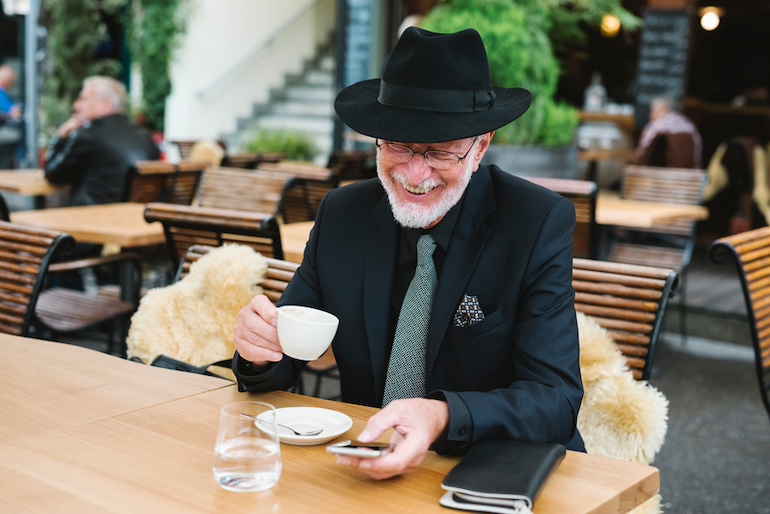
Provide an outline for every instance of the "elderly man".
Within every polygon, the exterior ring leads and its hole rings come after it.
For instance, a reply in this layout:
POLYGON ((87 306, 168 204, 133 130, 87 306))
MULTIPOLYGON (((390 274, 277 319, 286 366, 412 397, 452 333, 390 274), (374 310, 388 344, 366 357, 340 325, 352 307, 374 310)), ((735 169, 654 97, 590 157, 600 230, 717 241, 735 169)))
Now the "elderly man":
MULTIPOLYGON (((342 401, 385 407, 370 419, 359 439, 370 442, 392 428, 394 450, 378 460, 339 456, 336 461, 376 478, 391 477, 417 468, 428 450, 458 453, 484 437, 564 443, 570 449, 585 450, 575 426, 582 397, 574 295, 571 285, 574 209, 570 201, 492 166, 479 165, 496 130, 524 114, 532 100, 528 90, 492 86, 484 45, 477 31, 470 29, 454 34, 437 34, 411 27, 401 37, 388 60, 381 80, 367 80, 344 89, 334 103, 339 117, 354 130, 376 139, 378 177, 330 192, 320 207, 300 268, 282 296, 281 303, 312 306, 334 313, 340 320, 333 346, 341 378, 342 401)), ((276 309, 265 296, 257 296, 240 312, 234 335, 236 350, 233 366, 242 392, 288 388, 296 382, 305 363, 283 355, 276 331, 276 309)))
POLYGON ((148 132, 130 122, 125 113, 126 94, 125 87, 118 81, 108 77, 94 76, 86 79, 78 98, 74 103, 72 117, 59 127, 49 146, 46 157, 45 176, 53 184, 72 184, 70 205, 84 205, 113 203, 125 200, 129 171, 137 160, 154 160, 159 158, 159 150, 148 132))
POLYGON ((673 97, 666 95, 654 97, 650 104, 650 120, 643 128, 636 151, 635 162, 640 165, 682 168, 701 168, 702 139, 697 129, 688 118, 674 109, 675 101, 673 97))

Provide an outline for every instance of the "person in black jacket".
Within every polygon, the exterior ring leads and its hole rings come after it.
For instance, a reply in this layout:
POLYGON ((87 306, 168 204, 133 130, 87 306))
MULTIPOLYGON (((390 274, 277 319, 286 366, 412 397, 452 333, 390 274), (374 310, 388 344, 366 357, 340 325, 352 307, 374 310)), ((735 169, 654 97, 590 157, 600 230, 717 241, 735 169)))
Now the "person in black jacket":
POLYGON ((69 205, 107 204, 125 201, 128 176, 132 166, 139 160, 155 160, 159 158, 159 150, 148 131, 132 123, 125 114, 126 92, 124 85, 112 78, 100 76, 86 78, 78 98, 74 103, 72 116, 60 126, 49 146, 46 157, 45 174, 47 180, 54 184, 72 186, 69 205))
MULTIPOLYGON (((416 469, 430 448, 442 453, 464 452, 482 438, 562 443, 570 450, 586 450, 575 425, 583 393, 579 365, 579 345, 572 279, 574 208, 568 199, 492 165, 480 165, 496 130, 515 120, 528 109, 532 96, 526 89, 493 87, 482 38, 473 28, 453 34, 439 34, 412 27, 405 31, 387 62, 383 76, 349 86, 338 94, 334 107, 341 120, 358 132, 376 139, 378 177, 333 190, 321 202, 301 264, 277 304, 313 306, 338 316, 339 326, 332 346, 340 376, 342 401, 384 408, 372 417, 357 438, 370 443, 392 428, 393 451, 378 460, 339 456, 336 461, 380 480, 416 469), (412 278, 426 278, 424 287, 412 278)), ((234 331, 233 369, 241 391, 258 392, 291 388, 307 363, 284 354, 276 332, 276 306, 261 294, 240 311, 234 331)))

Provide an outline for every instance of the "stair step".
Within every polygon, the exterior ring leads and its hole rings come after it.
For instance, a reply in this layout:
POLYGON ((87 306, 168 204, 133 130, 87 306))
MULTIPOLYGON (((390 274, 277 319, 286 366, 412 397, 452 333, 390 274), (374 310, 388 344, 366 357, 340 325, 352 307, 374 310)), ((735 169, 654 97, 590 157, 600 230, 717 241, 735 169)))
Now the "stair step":
POLYGON ((334 113, 333 105, 330 103, 304 102, 288 102, 286 103, 276 103, 271 106, 269 112, 274 115, 286 115, 333 118, 334 113))
POLYGON ((313 101, 333 103, 335 95, 332 87, 316 87, 304 85, 300 86, 296 86, 284 89, 279 94, 288 100, 309 101, 313 101))
POLYGON ((267 129, 274 130, 278 130, 283 129, 303 132, 320 133, 332 133, 334 125, 332 118, 318 118, 294 116, 277 116, 267 115, 262 117, 257 121, 256 126, 267 129))

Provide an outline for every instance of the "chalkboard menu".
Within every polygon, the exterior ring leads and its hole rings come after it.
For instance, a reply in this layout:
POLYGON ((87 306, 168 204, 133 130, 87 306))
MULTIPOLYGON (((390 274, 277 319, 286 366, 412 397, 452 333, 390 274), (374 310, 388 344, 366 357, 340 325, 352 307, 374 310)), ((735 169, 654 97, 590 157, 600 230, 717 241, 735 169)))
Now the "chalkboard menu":
POLYGON ((692 16, 691 10, 647 10, 643 16, 644 24, 641 35, 640 49, 635 88, 635 123, 638 129, 645 125, 649 118, 649 107, 651 99, 662 94, 667 94, 680 102, 685 92, 685 80, 687 67, 689 38, 692 16))
POLYGON ((346 21, 344 29, 344 37, 345 51, 343 67, 344 73, 342 87, 370 78, 369 69, 371 58, 374 0, 346 0, 346 21))

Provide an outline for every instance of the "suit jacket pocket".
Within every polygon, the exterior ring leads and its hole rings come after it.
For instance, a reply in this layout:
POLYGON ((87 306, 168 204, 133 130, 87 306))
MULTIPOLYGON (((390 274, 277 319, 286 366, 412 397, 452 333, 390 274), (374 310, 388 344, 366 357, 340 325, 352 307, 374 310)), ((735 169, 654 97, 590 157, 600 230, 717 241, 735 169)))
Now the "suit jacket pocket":
POLYGON ((446 334, 447 339, 462 340, 466 340, 485 335, 495 329, 504 321, 502 308, 486 316, 482 321, 461 327, 450 325, 446 334))

